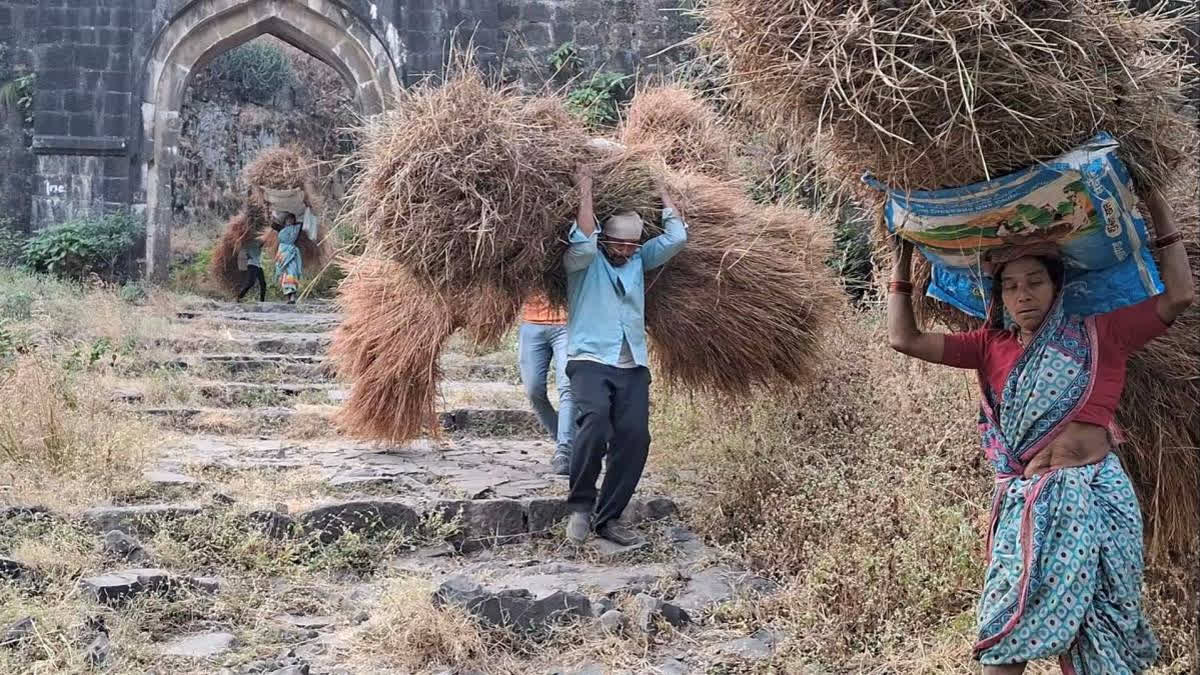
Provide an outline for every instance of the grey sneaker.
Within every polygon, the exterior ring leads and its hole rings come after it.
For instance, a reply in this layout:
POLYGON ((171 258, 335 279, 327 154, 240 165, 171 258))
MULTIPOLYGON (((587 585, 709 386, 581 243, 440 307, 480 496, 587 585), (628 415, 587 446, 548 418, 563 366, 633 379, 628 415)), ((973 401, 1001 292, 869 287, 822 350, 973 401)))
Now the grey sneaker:
POLYGON ((591 531, 591 522, 590 515, 585 512, 572 512, 569 518, 566 529, 566 535, 569 541, 576 544, 581 544, 586 541, 591 531))
POLYGON ((621 546, 631 546, 643 543, 644 539, 629 527, 617 521, 609 521, 597 530, 597 535, 621 546))
POLYGON ((561 453, 557 453, 553 456, 551 464, 553 473, 560 476, 570 476, 570 459, 568 455, 561 453))

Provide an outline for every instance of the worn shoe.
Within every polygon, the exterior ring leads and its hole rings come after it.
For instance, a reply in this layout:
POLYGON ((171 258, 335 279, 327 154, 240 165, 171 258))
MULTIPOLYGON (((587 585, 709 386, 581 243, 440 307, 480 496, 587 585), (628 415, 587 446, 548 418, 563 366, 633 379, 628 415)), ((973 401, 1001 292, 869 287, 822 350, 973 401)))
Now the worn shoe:
POLYGON ((591 522, 590 515, 585 512, 572 512, 569 518, 566 529, 566 535, 569 541, 576 544, 581 544, 586 541, 591 531, 591 522))
POLYGON ((630 528, 616 521, 609 521, 597 530, 597 535, 621 546, 632 546, 638 544, 643 543, 644 539, 630 528))
POLYGON ((560 476, 569 476, 570 472, 570 459, 568 455, 560 453, 554 455, 551 464, 553 473, 560 476))

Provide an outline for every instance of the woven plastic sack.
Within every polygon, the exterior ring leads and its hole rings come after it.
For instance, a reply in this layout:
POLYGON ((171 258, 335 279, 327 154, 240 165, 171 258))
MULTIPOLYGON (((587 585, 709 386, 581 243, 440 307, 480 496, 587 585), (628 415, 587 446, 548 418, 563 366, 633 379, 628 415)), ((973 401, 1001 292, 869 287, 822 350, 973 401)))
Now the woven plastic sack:
POLYGON ((1118 144, 1109 134, 1102 134, 1058 158, 999 178, 962 187, 930 191, 894 192, 868 175, 863 180, 888 195, 884 213, 888 229, 911 242, 933 265, 928 295, 973 316, 984 318, 992 284, 987 272, 991 260, 1019 248, 1055 244, 1065 264, 1067 279, 1064 301, 1067 312, 1086 316, 1105 313, 1157 295, 1164 290, 1148 244, 1147 223, 1139 213, 1131 176, 1117 155, 1118 144))

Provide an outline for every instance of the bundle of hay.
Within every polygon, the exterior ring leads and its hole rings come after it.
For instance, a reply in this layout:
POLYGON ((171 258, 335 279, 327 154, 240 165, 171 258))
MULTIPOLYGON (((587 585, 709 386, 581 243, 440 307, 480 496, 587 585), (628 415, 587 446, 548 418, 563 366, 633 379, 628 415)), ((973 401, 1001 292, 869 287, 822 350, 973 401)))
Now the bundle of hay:
POLYGON ((617 134, 618 139, 627 146, 651 146, 671 169, 692 172, 718 178, 729 178, 736 174, 735 158, 737 145, 716 110, 699 98, 696 92, 678 85, 667 85, 638 91, 631 101, 627 114, 617 134))
MULTIPOLYGON (((1200 530, 1200 406, 1200 305, 1194 305, 1178 319, 1168 333, 1132 355, 1127 365, 1127 380, 1117 418, 1128 438, 1121 454, 1137 488, 1155 553, 1195 551, 1200 530)), ((1194 283, 1200 289, 1200 172, 1195 163, 1177 175, 1165 192, 1185 241, 1194 283)))
POLYGON ((240 250, 260 234, 252 227, 250 219, 244 211, 232 217, 213 251, 209 266, 209 278, 222 289, 228 292, 234 292, 240 289, 245 280, 245 273, 237 267, 240 250))
POLYGON ((831 248, 827 233, 833 228, 807 211, 780 207, 764 208, 751 203, 739 182, 722 181, 695 174, 675 174, 669 177, 667 188, 689 227, 688 246, 662 268, 647 274, 646 322, 658 373, 670 383, 690 389, 737 395, 748 393, 754 386, 804 381, 819 347, 820 329, 827 324, 829 310, 839 302, 839 287, 825 264, 831 248))
POLYGON ((859 178, 867 170, 895 189, 931 189, 969 184, 1004 174, 1056 156, 1104 130, 1120 140, 1124 157, 1141 186, 1161 186, 1187 154, 1193 121, 1185 109, 1187 80, 1196 74, 1185 57, 1187 23, 1191 17, 1181 12, 1134 13, 1126 4, 1100 0, 861 0, 708 0, 697 44, 711 49, 725 64, 733 94, 761 121, 800 146, 815 148, 818 164, 833 184, 863 194, 859 178))
POLYGON ((338 303, 345 316, 335 331, 329 355, 339 375, 352 382, 351 392, 338 417, 338 423, 346 432, 359 437, 398 442, 408 441, 425 433, 439 433, 436 409, 441 371, 438 363, 446 340, 456 331, 463 328, 478 345, 499 343, 517 317, 509 298, 487 285, 453 296, 433 290, 413 277, 403 266, 370 253, 343 263, 350 272, 339 287, 338 303))
POLYGON ((587 137, 582 127, 551 99, 521 97, 515 89, 491 87, 476 68, 462 67, 451 73, 443 85, 425 84, 403 93, 392 109, 368 122, 362 132, 356 161, 361 172, 349 195, 350 207, 343 220, 376 249, 406 266, 416 277, 441 289, 458 289, 486 281, 502 288, 517 289, 546 272, 547 247, 561 236, 565 220, 575 207, 571 186, 577 166, 587 158, 587 137))
MULTIPOLYGON (((244 170, 243 179, 247 187, 246 212, 259 231, 261 240, 268 255, 273 257, 278 247, 278 233, 270 228, 270 209, 264 189, 287 190, 299 187, 304 191, 305 199, 311 210, 319 216, 322 206, 316 189, 312 169, 314 161, 299 145, 266 149, 261 153, 244 170)), ((319 236, 316 241, 303 232, 297 241, 297 245, 300 249, 306 276, 320 270, 330 257, 328 247, 319 236)))

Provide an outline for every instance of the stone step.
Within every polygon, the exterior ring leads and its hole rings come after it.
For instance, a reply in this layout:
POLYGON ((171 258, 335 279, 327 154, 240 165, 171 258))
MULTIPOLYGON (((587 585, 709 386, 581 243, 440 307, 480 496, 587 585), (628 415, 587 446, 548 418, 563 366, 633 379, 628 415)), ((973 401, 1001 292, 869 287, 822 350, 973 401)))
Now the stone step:
MULTIPOLYGON (((569 514, 563 497, 458 499, 417 495, 404 499, 372 497, 328 500, 291 515, 273 510, 259 510, 246 513, 247 522, 270 536, 288 536, 300 533, 315 535, 326 544, 347 533, 372 534, 395 531, 415 532, 431 524, 441 529, 452 522, 457 525, 451 534, 440 534, 459 551, 472 551, 485 547, 525 541, 531 536, 544 536, 569 514)), ((187 518, 202 517, 230 506, 161 503, 129 506, 113 505, 91 507, 73 519, 84 527, 100 536, 116 531, 128 536, 146 538, 187 518)), ((678 508, 670 498, 658 496, 637 496, 628 506, 622 520, 632 525, 669 519, 678 513, 678 508)))
POLYGON ((169 338, 157 341, 155 345, 169 348, 177 354, 195 354, 241 352, 251 352, 261 354, 306 355, 316 355, 325 354, 331 339, 331 333, 296 332, 294 333, 231 334, 223 335, 201 335, 184 338, 169 338))
POLYGON ((337 305, 331 300, 312 300, 302 301, 292 305, 281 302, 266 302, 262 303, 248 302, 239 303, 235 302, 207 300, 184 304, 179 311, 192 312, 214 311, 221 312, 249 314, 270 313, 336 313, 337 305))
MULTIPOLYGON (((157 418, 164 426, 181 431, 215 433, 246 433, 262 435, 281 434, 286 438, 288 429, 304 418, 314 419, 328 426, 326 435, 334 436, 339 434, 333 423, 338 407, 330 405, 309 405, 302 408, 278 406, 256 408, 176 407, 149 407, 137 409, 141 413, 157 418)), ((442 431, 455 435, 474 437, 528 439, 545 437, 545 432, 535 414, 529 409, 511 408, 464 407, 445 410, 438 413, 442 431)))
POLYGON ((318 315, 296 314, 239 314, 178 312, 177 317, 183 325, 212 332, 220 330, 235 331, 250 334, 267 332, 274 333, 324 333, 333 332, 341 319, 335 315, 324 314, 318 315))
MULTIPOLYGON (((175 370, 185 370, 206 375, 211 379, 222 379, 252 374, 258 377, 284 378, 305 382, 333 381, 332 366, 324 355, 316 355, 231 353, 227 354, 202 354, 186 356, 164 363, 166 367, 175 370)), ((447 379, 474 382, 498 382, 519 383, 519 374, 516 366, 496 363, 474 361, 457 355, 448 355, 442 366, 443 377, 447 379)))
MULTIPOLYGON (((341 404, 347 400, 350 391, 343 384, 326 382, 263 382, 193 381, 192 385, 200 395, 215 405, 235 407, 253 407, 278 405, 290 399, 300 397, 312 404, 341 404)), ((518 386, 503 382, 477 382, 445 381, 440 384, 441 399, 446 406, 457 408, 467 405, 493 406, 500 408, 507 408, 523 405, 525 398, 523 390, 518 386)), ((121 397, 127 400, 131 398, 129 391, 123 391, 121 397)))

